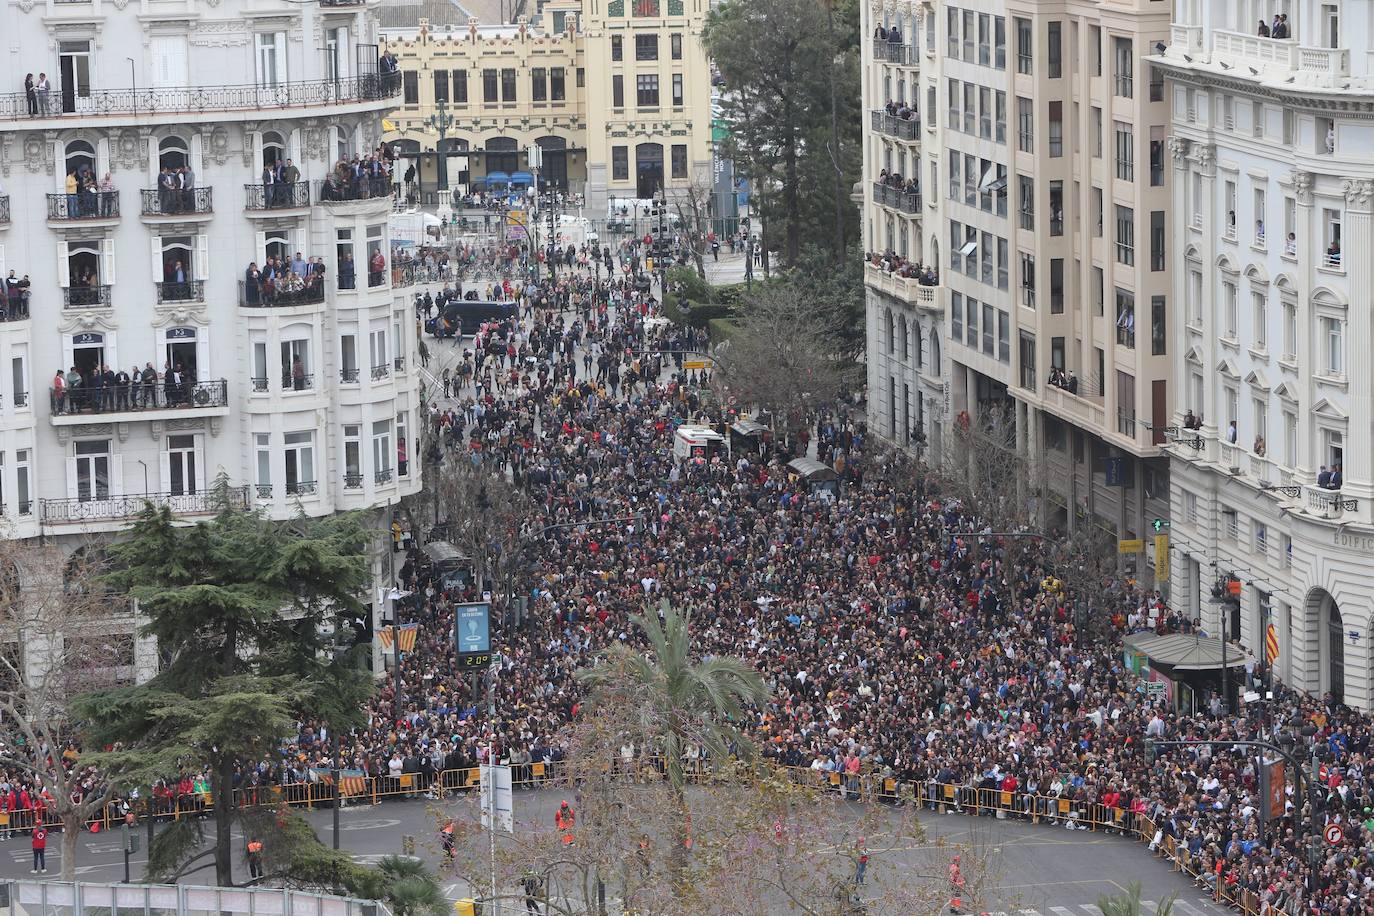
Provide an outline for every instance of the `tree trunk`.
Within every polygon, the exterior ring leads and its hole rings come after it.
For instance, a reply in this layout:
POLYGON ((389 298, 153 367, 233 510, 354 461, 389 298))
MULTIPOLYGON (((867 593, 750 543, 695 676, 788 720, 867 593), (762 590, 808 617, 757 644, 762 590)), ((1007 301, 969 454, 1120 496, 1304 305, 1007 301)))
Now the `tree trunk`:
POLYGON ((215 795, 213 808, 215 820, 215 858, 216 881, 219 886, 229 887, 234 885, 232 848, 231 843, 235 801, 233 795, 233 761, 227 758, 220 761, 215 771, 215 795))
POLYGON ((79 811, 73 808, 68 808, 62 812, 61 863, 61 881, 74 881, 76 877, 77 849, 82 827, 82 819, 79 811))
POLYGON ((674 827, 674 845, 669 858, 670 884, 679 896, 684 896, 689 889, 683 886, 684 876, 687 871, 687 860, 689 853, 690 834, 688 824, 690 814, 685 795, 685 788, 674 787, 674 806, 676 814, 676 821, 674 827))

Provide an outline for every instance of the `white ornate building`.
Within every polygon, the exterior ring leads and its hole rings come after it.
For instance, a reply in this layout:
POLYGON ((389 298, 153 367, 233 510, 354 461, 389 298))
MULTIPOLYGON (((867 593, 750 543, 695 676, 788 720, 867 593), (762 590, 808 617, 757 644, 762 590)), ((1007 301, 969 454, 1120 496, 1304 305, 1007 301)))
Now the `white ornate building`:
POLYGON ((1218 606, 1209 599, 1216 578, 1233 572, 1244 584, 1239 609, 1225 615, 1226 631, 1262 657, 1266 628, 1273 624, 1280 649, 1274 670, 1283 680, 1316 694, 1329 690, 1352 705, 1374 709, 1371 557, 1374 553, 1374 374, 1374 118, 1374 75, 1370 55, 1374 14, 1368 4, 1341 2, 1235 4, 1204 0, 1176 0, 1171 40, 1157 63, 1169 75, 1173 109, 1171 234, 1177 254, 1173 296, 1184 308, 1170 338, 1179 386, 1173 422, 1179 428, 1187 411, 1201 418, 1201 428, 1172 430, 1173 603, 1219 629, 1218 606), (1256 35, 1258 19, 1270 20, 1286 13, 1291 35, 1278 39, 1256 35), (1317 486, 1335 465, 1342 470, 1339 490, 1317 486))
MULTIPOLYGON (((372 511, 380 537, 390 519, 385 508, 420 489, 420 461, 412 443, 421 417, 415 323, 402 277, 391 272, 386 182, 368 199, 320 202, 318 182, 339 158, 376 148, 382 113, 394 105, 400 82, 380 77, 372 2, 255 0, 23 0, 5 5, 9 51, 0 99, 0 275, 30 279, 28 308, 8 307, 0 328, 0 511, 12 537, 53 539, 69 551, 97 545, 122 528, 149 498, 191 521, 212 511, 208 491, 219 474, 228 478, 236 504, 260 508, 277 518, 359 509, 372 511), (137 388, 131 401, 112 395, 100 411, 91 396, 59 403, 51 391, 55 372, 99 366, 179 368, 194 384, 137 388), (293 261, 298 255, 327 265, 322 291, 268 302, 243 285, 246 267, 273 255, 293 261), (160 169, 190 166, 196 190, 172 196, 157 190, 160 169), (73 170, 109 178, 109 193, 68 195, 64 183, 73 170), (264 164, 291 158, 302 180, 264 190, 264 164), (42 73, 50 88, 25 95, 25 75, 42 73), (358 265, 353 283, 339 267, 346 252, 358 265), (378 251, 389 265, 378 273, 364 267, 378 251)), ((376 583, 390 582, 384 551, 378 553, 376 583)), ((148 647, 138 648, 137 668, 149 670, 148 647)))
POLYGON ((1153 518, 1166 512, 1168 487, 1162 434, 1173 398, 1167 340, 1171 312, 1165 223, 1169 176, 1164 164, 1168 111, 1162 77, 1144 61, 1152 46, 1169 35, 1168 9, 1154 0, 1075 0, 1066 4, 1011 0, 989 3, 865 3, 865 248, 939 268, 940 284, 929 286, 867 264, 869 422, 877 433, 907 444, 920 429, 935 461, 946 459, 948 424, 1002 410, 1014 421, 1016 446, 1029 457, 1044 525, 1062 531, 1088 526, 1103 541, 1143 537, 1153 518), (919 194, 881 185, 883 172, 919 180, 919 194), (1075 374, 1073 390, 1048 383, 1052 368, 1075 374), (909 120, 883 110, 889 102, 919 114, 909 120), (895 26, 900 40, 882 40, 877 31, 895 26))

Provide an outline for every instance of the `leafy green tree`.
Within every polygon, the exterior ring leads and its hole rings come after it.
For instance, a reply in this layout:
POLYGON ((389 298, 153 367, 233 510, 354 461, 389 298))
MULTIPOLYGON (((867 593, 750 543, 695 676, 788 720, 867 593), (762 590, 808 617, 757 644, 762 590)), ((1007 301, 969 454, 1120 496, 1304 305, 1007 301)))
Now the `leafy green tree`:
POLYGON ((374 869, 365 870, 351 890, 357 895, 384 901, 395 916, 446 916, 450 911, 450 905, 436 876, 418 859, 402 856, 387 856, 380 860, 374 869))
POLYGON ((673 884, 679 884, 690 839, 684 755, 690 744, 701 748, 712 766, 719 767, 736 757, 752 756, 752 744, 738 729, 746 706, 766 704, 771 693, 756 670, 742 659, 724 656, 696 662, 691 656, 690 617, 663 601, 657 614, 632 615, 631 620, 643 632, 650 650, 646 653, 622 644, 612 645, 603 661, 576 674, 579 681, 590 689, 589 703, 593 711, 603 703, 634 715, 625 738, 641 746, 648 745, 661 753, 677 813, 673 884))
POLYGON ((110 547, 110 584, 134 596, 147 620, 142 632, 157 639, 163 669, 144 685, 89 692, 74 701, 75 716, 86 724, 86 746, 112 749, 85 757, 117 786, 145 787, 185 766, 209 765, 214 804, 213 845, 203 851, 202 823, 191 818, 160 834, 149 850, 151 875, 170 880, 213 863, 219 885, 233 884, 231 832, 242 812, 234 793, 235 767, 272 753, 280 739, 293 732, 297 712, 321 718, 337 729, 359 725, 370 683, 364 672, 327 652, 326 634, 340 620, 363 612, 359 597, 369 588, 368 533, 356 514, 275 524, 257 514, 225 509, 211 521, 188 527, 175 525, 169 509, 149 506, 124 537, 110 547))
POLYGON ((832 263, 845 258, 850 241, 857 238, 857 213, 846 197, 860 170, 861 124, 853 115, 859 105, 858 7, 851 2, 827 4, 819 0, 726 0, 710 12, 704 36, 708 50, 726 83, 721 97, 722 117, 731 127, 725 147, 740 173, 751 181, 755 205, 761 212, 766 247, 773 247, 767 236, 770 224, 781 224, 783 240, 779 247, 785 268, 798 264, 805 243, 831 252, 832 263))

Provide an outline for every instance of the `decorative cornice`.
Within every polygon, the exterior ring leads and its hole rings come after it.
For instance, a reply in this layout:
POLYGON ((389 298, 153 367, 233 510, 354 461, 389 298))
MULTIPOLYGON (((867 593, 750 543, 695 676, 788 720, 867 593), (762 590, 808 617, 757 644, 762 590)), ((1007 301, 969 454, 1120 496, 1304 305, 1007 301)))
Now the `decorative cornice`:
POLYGON ((1323 90, 1297 84, 1262 82, 1200 69, 1164 57, 1150 57, 1149 62, 1160 69, 1177 84, 1209 91, 1217 89, 1251 98, 1263 99, 1283 106, 1321 112, 1339 113, 1345 118, 1374 120, 1374 90, 1360 93, 1339 89, 1323 90))

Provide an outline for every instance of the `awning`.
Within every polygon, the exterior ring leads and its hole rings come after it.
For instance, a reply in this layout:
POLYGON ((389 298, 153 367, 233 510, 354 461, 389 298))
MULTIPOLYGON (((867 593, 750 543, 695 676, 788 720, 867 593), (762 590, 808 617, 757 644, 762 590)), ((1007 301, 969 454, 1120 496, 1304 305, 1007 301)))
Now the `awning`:
MULTIPOLYGON (((1153 665, 1169 668, 1175 671, 1201 671, 1220 670, 1222 666, 1222 642, 1219 638, 1182 634, 1160 636, 1149 633, 1139 633, 1127 637, 1124 643, 1147 657, 1153 665)), ((1226 648, 1226 663, 1228 668, 1244 667, 1246 660, 1245 650, 1231 642, 1226 648)))
POLYGON ((744 436, 759 435, 768 432, 768 427, 749 419, 742 419, 735 422, 731 427, 732 431, 744 436))
POLYGON ((449 542, 441 540, 427 542, 422 549, 426 557, 436 566, 468 565, 470 561, 449 542))
POLYGON ((787 466, 792 471, 808 481, 817 480, 835 480, 838 476, 834 469, 829 466, 810 458, 798 458, 789 462, 787 466))
POLYGON ((489 172, 485 177, 486 182, 490 185, 509 184, 510 180, 510 176, 506 173, 501 171, 489 172))
POLYGON ((512 185, 521 184, 528 186, 534 184, 534 176, 529 172, 521 171, 510 174, 510 182, 512 185))

